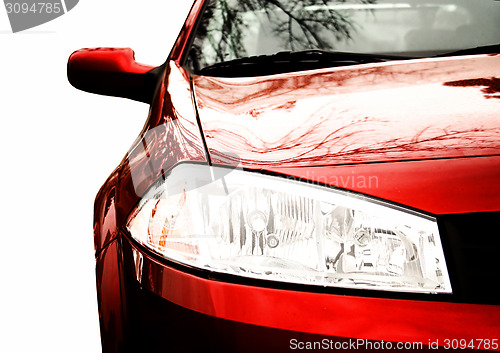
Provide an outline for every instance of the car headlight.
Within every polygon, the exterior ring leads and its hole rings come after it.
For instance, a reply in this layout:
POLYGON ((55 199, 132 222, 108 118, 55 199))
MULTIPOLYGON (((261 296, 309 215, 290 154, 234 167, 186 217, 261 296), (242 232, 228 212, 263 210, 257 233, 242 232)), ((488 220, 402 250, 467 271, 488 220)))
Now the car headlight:
POLYGON ((451 293, 451 287, 436 221, 433 217, 362 195, 293 180, 246 171, 186 163, 175 166, 164 179, 150 189, 128 220, 127 227, 132 237, 144 246, 169 260, 206 270, 260 279, 321 286, 431 293, 451 293))

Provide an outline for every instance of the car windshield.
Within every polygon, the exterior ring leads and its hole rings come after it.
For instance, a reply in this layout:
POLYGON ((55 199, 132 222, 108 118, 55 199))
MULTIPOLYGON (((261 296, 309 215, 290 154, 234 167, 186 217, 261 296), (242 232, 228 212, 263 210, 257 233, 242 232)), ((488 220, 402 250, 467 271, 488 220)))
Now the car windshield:
POLYGON ((315 63, 321 66, 336 66, 367 62, 369 57, 374 61, 435 56, 466 49, 500 44, 500 1, 496 0, 335 0, 207 0, 188 54, 185 61, 187 68, 196 73, 210 72, 210 68, 217 68, 218 73, 235 66, 247 68, 251 65, 269 66, 279 61, 285 63, 283 71, 291 71, 302 67, 287 67, 287 63, 294 61, 315 63), (325 60, 325 53, 344 53, 341 57, 329 57, 325 60), (298 52, 311 55, 284 55, 298 52), (269 60, 276 52, 281 54, 269 60))

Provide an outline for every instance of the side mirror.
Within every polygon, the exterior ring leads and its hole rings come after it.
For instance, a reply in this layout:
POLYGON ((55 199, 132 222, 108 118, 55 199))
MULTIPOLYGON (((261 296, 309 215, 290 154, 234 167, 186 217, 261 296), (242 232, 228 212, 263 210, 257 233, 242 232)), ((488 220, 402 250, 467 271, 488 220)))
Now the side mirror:
POLYGON ((155 67, 140 64, 135 61, 133 49, 128 48, 96 48, 92 49, 81 49, 72 53, 68 60, 67 73, 69 82, 76 88, 88 92, 105 95, 122 97, 146 103, 151 103, 160 76, 162 72, 163 66, 155 67))

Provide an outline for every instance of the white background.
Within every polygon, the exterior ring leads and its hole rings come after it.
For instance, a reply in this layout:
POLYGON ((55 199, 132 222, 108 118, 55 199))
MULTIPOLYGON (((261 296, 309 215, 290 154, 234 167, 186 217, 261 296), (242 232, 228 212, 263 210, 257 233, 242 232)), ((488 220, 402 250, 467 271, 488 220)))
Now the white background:
POLYGON ((100 344, 96 295, 92 224, 94 198, 101 185, 121 160, 144 124, 148 109, 147 105, 123 99, 93 95, 76 90, 66 81, 66 60, 73 51, 83 47, 111 46, 134 48, 137 61, 152 65, 161 65, 166 58, 192 4, 191 0, 105 0, 80 0, 77 6, 66 14, 48 23, 16 34, 12 34, 4 6, 0 5, 0 127, 1 154, 0 265, 0 352, 100 352, 100 344))

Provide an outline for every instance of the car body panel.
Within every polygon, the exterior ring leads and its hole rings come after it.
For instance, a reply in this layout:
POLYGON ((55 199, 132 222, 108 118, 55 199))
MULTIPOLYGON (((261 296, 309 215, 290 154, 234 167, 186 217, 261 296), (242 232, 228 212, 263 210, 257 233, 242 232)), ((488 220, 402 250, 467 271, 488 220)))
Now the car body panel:
POLYGON ((123 295, 121 275, 123 271, 119 255, 118 239, 114 238, 111 242, 107 243, 105 248, 99 253, 96 259, 97 298, 99 309, 99 318, 101 335, 101 339, 103 352, 116 352, 120 350, 122 344, 125 340, 123 324, 124 320, 124 314, 123 307, 125 295, 123 295))
POLYGON ((169 56, 170 59, 176 61, 178 64, 180 61, 182 56, 183 56, 190 41, 190 38, 196 26, 198 18, 204 6, 205 0, 195 0, 191 9, 181 30, 175 43, 169 56))
POLYGON ((168 301, 188 309, 218 318, 260 326, 321 335, 384 341, 403 342, 425 342, 448 339, 496 338, 500 324, 500 307, 496 305, 486 305, 443 302, 369 297, 269 288, 203 278, 166 265, 147 255, 124 236, 122 242, 125 270, 137 280, 141 287, 168 301), (474 322, 464 330, 463 322, 474 322))
POLYGON ((500 154, 500 102, 495 84, 500 67, 500 55, 479 55, 459 57, 424 59, 370 64, 297 72, 268 76, 244 78, 226 78, 199 76, 193 78, 197 105, 212 161, 216 163, 234 163, 226 152, 238 154, 242 166, 251 168, 311 166, 489 155, 500 154), (462 83, 475 79, 468 86, 462 83))
POLYGON ((500 210, 500 190, 497 181, 500 176, 500 101, 495 76, 500 70, 500 55, 477 55, 460 57, 423 59, 406 62, 360 65, 353 67, 325 69, 249 78, 226 78, 199 76, 193 78, 196 101, 212 162, 274 172, 367 194, 435 214, 500 210))
POLYGON ((121 163, 110 176, 97 195, 94 207, 94 240, 96 255, 96 273, 101 333, 103 352, 127 352, 126 324, 126 314, 124 307, 127 295, 120 277, 124 275, 119 244, 117 240, 118 232, 123 225, 144 192, 166 171, 178 162, 189 160, 189 161, 206 162, 205 155, 191 97, 188 74, 172 60, 165 69, 164 78, 158 89, 150 109, 148 119, 142 131, 121 163))
POLYGON ((266 168, 266 170, 299 178, 313 183, 329 185, 365 194, 407 206, 436 215, 475 212, 483 212, 500 211, 500 156, 482 156, 480 157, 470 157, 393 162, 389 163, 373 163, 333 166, 321 166, 310 168, 304 167, 284 168, 276 167, 266 168))
POLYGON ((204 147, 193 104, 188 73, 172 61, 165 67, 164 78, 158 89, 150 109, 148 118, 143 129, 129 151, 120 164, 108 179, 96 198, 94 222, 96 254, 100 252, 105 244, 116 236, 116 230, 123 226, 126 219, 146 191, 171 168, 178 163, 185 161, 207 163, 204 147))

